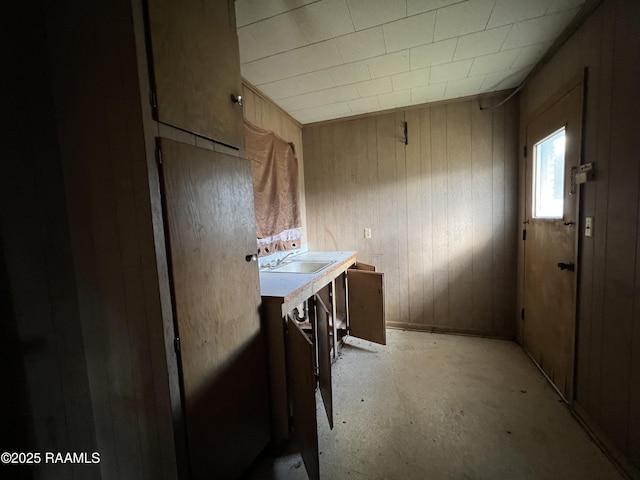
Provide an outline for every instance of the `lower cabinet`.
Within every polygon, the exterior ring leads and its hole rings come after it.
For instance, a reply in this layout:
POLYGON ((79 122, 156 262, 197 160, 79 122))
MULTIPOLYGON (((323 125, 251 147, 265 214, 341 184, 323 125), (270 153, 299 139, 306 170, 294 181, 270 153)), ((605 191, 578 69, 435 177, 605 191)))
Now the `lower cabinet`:
POLYGON ((336 359, 341 340, 347 335, 360 338, 384 345, 386 341, 384 310, 384 276, 372 266, 355 262, 348 269, 336 272, 326 284, 316 289, 303 303, 303 308, 287 304, 285 298, 263 297, 263 317, 268 337, 271 379, 272 421, 272 440, 277 445, 288 439, 292 439, 300 450, 310 480, 319 479, 319 468, 316 403, 316 389, 319 389, 329 424, 333 429, 333 413, 331 363, 336 359))

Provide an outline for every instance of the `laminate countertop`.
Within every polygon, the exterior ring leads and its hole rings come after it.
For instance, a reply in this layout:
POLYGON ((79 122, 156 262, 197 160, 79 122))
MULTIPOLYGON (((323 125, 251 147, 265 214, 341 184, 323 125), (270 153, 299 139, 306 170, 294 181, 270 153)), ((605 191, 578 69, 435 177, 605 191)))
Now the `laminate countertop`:
POLYGON ((357 252, 353 251, 343 252, 307 252, 290 258, 289 261, 309 261, 334 262, 317 273, 297 273, 277 272, 266 270, 260 270, 260 287, 263 300, 278 301, 283 303, 282 309, 284 314, 294 307, 314 294, 348 269, 351 265, 355 264, 357 252))

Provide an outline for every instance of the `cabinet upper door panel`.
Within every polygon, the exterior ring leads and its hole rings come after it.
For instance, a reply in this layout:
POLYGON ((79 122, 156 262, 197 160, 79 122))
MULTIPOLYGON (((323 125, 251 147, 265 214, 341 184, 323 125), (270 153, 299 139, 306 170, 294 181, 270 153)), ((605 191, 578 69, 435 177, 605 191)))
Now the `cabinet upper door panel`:
POLYGON ((232 96, 240 95, 242 87, 240 73, 238 43, 235 25, 235 13, 233 0, 148 0, 149 32, 151 47, 153 83, 156 95, 156 119, 164 123, 238 148, 243 148, 242 107, 232 101, 232 96))

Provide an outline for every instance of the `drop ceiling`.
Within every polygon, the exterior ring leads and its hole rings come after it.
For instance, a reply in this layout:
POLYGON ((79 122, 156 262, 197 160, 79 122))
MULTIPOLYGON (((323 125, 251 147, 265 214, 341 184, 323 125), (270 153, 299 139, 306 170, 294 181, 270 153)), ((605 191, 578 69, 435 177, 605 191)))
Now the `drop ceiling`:
POLYGON ((395 108, 510 89, 518 86, 578 11, 585 0, 235 0, 242 76, 302 124, 395 108))

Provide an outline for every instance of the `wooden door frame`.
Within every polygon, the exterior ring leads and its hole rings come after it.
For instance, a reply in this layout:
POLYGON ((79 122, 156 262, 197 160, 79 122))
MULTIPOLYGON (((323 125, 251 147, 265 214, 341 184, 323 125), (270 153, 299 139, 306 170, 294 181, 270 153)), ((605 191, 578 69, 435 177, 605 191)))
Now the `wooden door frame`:
MULTIPOLYGON (((585 111, 584 105, 586 100, 586 86, 588 75, 588 68, 575 75, 535 110, 527 115, 521 130, 521 137, 523 157, 523 165, 520 200, 521 204, 521 223, 523 227, 522 249, 519 263, 522 269, 519 280, 521 284, 519 305, 520 303, 523 314, 526 301, 526 244, 524 240, 531 213, 527 211, 527 195, 531 180, 527 175, 529 162, 532 154, 532 145, 527 145, 528 128, 530 124, 575 88, 581 88, 580 96, 581 100, 579 115, 580 119, 578 153, 578 165, 583 164, 585 111), (527 155, 523 153, 527 150, 527 155)), ((582 243, 581 238, 581 233, 583 226, 580 215, 582 202, 580 185, 576 185, 575 212, 575 229, 574 248, 575 280, 573 284, 573 306, 572 313, 573 329, 572 333, 570 378, 568 395, 566 395, 558 388, 532 355, 525 349, 525 325, 521 323, 520 336, 520 342, 525 352, 562 399, 571 406, 574 399, 576 388, 576 351, 578 320, 578 290, 580 268, 579 261, 582 243)), ((523 315, 520 321, 527 322, 523 315)))

